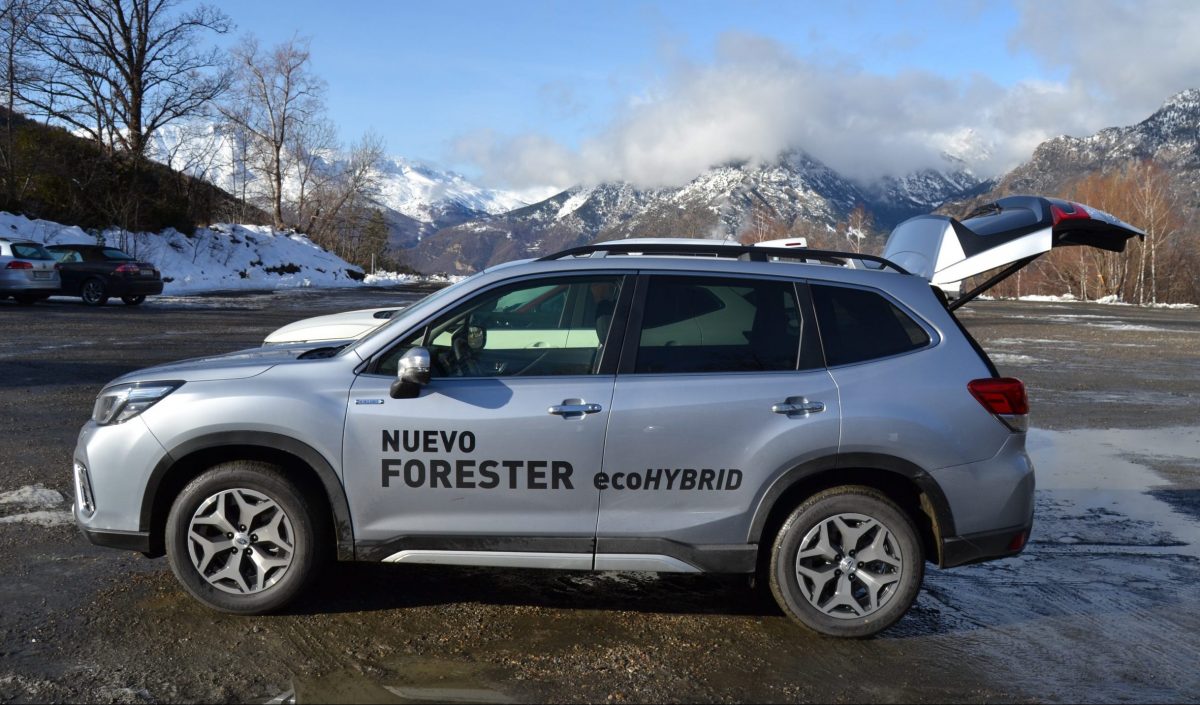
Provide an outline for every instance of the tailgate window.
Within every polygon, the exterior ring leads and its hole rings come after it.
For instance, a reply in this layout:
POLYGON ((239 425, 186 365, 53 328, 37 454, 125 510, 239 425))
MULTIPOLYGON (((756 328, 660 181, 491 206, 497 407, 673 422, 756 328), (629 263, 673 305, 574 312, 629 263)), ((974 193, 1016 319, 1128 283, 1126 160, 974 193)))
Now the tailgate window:
POLYGON ((812 285, 811 290, 828 366, 845 365, 904 353, 926 346, 931 341, 928 333, 910 317, 885 297, 873 291, 842 286, 812 285))
POLYGON ((54 260, 53 255, 40 244, 32 243, 13 243, 11 247, 14 257, 22 259, 45 260, 54 260))

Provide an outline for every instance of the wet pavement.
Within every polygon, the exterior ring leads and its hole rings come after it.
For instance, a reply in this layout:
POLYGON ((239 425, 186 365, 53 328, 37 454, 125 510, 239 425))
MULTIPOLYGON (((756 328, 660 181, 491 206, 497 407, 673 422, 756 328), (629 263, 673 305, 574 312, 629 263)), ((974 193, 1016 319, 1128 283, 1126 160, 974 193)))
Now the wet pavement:
POLYGON ((94 311, 66 298, 26 309, 0 301, 0 430, 0 702, 289 701, 305 702, 716 701, 999 701, 1196 702, 1200 691, 1200 312, 1095 305, 983 302, 970 305, 961 318, 994 357, 1001 372, 1026 380, 1034 411, 1029 446, 1038 469, 1038 506, 1033 542, 1018 558, 946 571, 930 568, 917 606, 897 626, 873 640, 842 641, 817 637, 790 624, 764 594, 739 577, 497 570, 425 566, 337 565, 287 614, 243 619, 209 612, 179 590, 164 561, 89 546, 69 523, 71 448, 101 384, 123 372, 160 362, 257 345, 267 332, 300 317, 411 300, 420 293, 377 290, 170 298, 132 310, 118 304, 94 311))

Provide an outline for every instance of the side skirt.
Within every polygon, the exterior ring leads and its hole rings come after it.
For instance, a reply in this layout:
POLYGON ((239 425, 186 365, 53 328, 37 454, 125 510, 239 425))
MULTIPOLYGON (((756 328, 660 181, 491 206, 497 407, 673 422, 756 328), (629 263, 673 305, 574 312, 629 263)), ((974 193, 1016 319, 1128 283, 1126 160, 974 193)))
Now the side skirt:
POLYGON ((749 573, 755 570, 757 556, 757 544, 723 545, 694 545, 663 539, 563 537, 437 536, 410 536, 382 542, 359 542, 355 547, 359 560, 419 564, 611 571, 749 573))

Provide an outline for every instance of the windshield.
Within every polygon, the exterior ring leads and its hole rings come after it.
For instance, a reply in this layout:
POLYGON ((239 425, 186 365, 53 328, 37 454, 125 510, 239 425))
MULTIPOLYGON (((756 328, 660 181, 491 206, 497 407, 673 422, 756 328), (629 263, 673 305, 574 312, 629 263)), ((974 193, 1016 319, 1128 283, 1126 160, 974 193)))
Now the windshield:
POLYGON ((430 294, 407 308, 395 313, 404 315, 393 316, 389 322, 372 331, 346 348, 351 350, 379 336, 390 336, 390 330, 400 320, 407 318, 410 313, 423 313, 430 305, 435 305, 444 298, 459 290, 463 285, 479 276, 482 272, 478 272, 470 276, 430 294))

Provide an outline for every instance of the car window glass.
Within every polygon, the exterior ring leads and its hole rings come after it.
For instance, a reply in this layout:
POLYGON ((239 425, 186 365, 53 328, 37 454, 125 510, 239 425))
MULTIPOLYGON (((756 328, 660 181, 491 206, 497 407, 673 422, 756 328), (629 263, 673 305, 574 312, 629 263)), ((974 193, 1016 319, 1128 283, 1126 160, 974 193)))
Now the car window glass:
POLYGON ((11 247, 14 257, 25 259, 46 260, 50 260, 54 259, 53 255, 41 245, 32 243, 13 243, 11 247))
POLYGON ((621 278, 615 276, 544 279, 508 286, 479 295, 395 346, 385 354, 377 370, 379 374, 396 375, 398 360, 409 348, 423 344, 430 352, 433 377, 495 377, 592 374, 597 371, 620 288, 621 278))
POLYGON ((876 292, 848 287, 813 285, 811 289, 827 361, 830 366, 854 363, 899 354, 925 346, 930 342, 930 336, 915 321, 886 298, 876 292))
POLYGON ((53 253, 57 256, 58 261, 64 263, 78 263, 83 261, 82 257, 79 252, 72 250, 58 250, 53 253))
POLYGON ((135 259, 135 258, 118 249, 112 248, 103 248, 102 253, 103 257, 108 260, 131 261, 135 259))
POLYGON ((797 365, 802 323, 794 285, 786 281, 725 278, 702 278, 658 276, 650 278, 644 305, 635 368, 637 373, 674 373, 794 370, 797 365))

